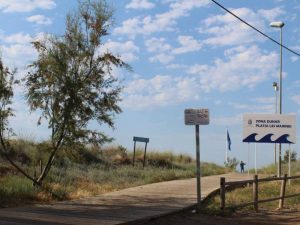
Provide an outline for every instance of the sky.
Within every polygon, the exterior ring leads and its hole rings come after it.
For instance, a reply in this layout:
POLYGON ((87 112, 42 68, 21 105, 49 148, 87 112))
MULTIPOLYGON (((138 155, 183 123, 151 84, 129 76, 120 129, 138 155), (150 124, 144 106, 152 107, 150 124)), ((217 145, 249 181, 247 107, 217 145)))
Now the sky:
MULTIPOLYGON (((200 126, 200 155, 202 161, 214 162, 222 165, 225 159, 226 143, 226 131, 229 131, 232 144, 229 156, 245 161, 248 167, 254 167, 254 144, 242 143, 242 119, 244 113, 275 113, 275 92, 272 85, 274 81, 279 82, 280 47, 242 23, 209 0, 107 0, 114 11, 114 24, 102 47, 118 55, 133 68, 133 72, 114 70, 115 76, 121 80, 124 87, 120 104, 123 112, 115 117, 115 130, 92 123, 91 126, 105 132, 115 139, 112 144, 124 146, 133 151, 133 136, 146 137, 150 139, 148 151, 171 151, 175 153, 183 153, 195 157, 195 127, 184 125, 184 110, 188 108, 208 108, 210 113, 210 125, 200 126)), ((12 68, 18 68, 17 78, 26 76, 26 66, 36 59, 37 55, 30 42, 48 33, 63 35, 65 27, 65 15, 76 8, 78 2, 74 0, 0 0, 0 48, 3 61, 12 68)), ((280 30, 269 26, 271 21, 284 21, 283 34, 283 44, 300 53, 300 2, 295 0, 219 0, 219 2, 246 21, 279 42, 280 30)), ((10 119, 10 125, 19 137, 38 141, 49 138, 50 133, 45 122, 37 127, 39 112, 30 112, 24 97, 24 88, 16 86, 13 106, 16 116, 10 119)), ((300 96, 299 57, 283 49, 283 113, 300 115, 300 96)), ((257 144, 257 163, 258 167, 274 163, 274 144, 257 144)), ((290 147, 300 155, 298 143, 290 147)), ((144 148, 143 143, 138 143, 139 147, 144 148)), ((283 150, 290 148, 284 144, 283 150)))

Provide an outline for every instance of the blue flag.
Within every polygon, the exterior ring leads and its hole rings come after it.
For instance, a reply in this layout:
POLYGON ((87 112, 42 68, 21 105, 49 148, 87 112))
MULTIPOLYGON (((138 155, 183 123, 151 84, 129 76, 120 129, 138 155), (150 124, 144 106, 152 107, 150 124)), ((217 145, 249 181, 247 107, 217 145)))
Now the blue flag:
POLYGON ((231 141, 228 130, 227 131, 227 138, 228 150, 232 151, 231 150, 231 141))

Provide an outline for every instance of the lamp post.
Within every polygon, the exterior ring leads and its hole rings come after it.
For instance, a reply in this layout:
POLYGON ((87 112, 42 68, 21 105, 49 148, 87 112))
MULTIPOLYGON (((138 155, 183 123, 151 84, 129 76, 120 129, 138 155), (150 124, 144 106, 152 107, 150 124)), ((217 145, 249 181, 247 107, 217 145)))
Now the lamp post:
MULTIPOLYGON (((281 21, 276 21, 278 22, 271 22, 270 25, 271 27, 280 28, 280 63, 279 80, 279 114, 282 114, 282 29, 285 24, 281 21)), ((281 143, 279 143, 278 164, 278 177, 281 177, 281 143)))
MULTIPOLYGON (((275 114, 277 114, 278 106, 277 102, 278 96, 278 91, 279 89, 278 84, 277 82, 273 82, 273 86, 275 91, 275 114)), ((274 159, 275 165, 277 164, 276 160, 277 158, 276 154, 277 152, 276 148, 277 146, 275 142, 274 147, 274 159)))

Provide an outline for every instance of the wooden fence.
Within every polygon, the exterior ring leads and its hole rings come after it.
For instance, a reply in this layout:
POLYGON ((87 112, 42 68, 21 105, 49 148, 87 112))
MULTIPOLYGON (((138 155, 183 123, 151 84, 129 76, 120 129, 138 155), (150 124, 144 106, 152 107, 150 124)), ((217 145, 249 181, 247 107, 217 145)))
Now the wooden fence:
POLYGON ((236 181, 226 182, 224 177, 220 177, 220 208, 223 212, 224 211, 226 206, 226 191, 235 189, 239 187, 244 187, 244 186, 252 184, 253 188, 253 201, 235 205, 228 206, 231 208, 238 208, 253 205, 255 211, 258 211, 258 204, 273 201, 279 200, 279 209, 283 208, 285 198, 289 198, 293 197, 300 196, 300 193, 298 193, 290 195, 286 195, 286 186, 287 180, 298 179, 300 178, 300 176, 296 176, 288 177, 286 173, 283 177, 279 177, 267 178, 258 179, 258 175, 254 175, 253 180, 236 181), (282 181, 281 186, 280 195, 281 196, 267 199, 259 199, 258 196, 258 187, 259 183, 264 182, 275 181, 279 181, 281 180, 282 181))

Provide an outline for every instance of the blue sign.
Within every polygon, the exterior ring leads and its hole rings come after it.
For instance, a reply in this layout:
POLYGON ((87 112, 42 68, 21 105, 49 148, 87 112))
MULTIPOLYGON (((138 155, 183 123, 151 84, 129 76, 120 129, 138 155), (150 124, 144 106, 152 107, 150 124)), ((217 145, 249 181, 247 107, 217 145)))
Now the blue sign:
POLYGON ((243 119, 243 142, 267 143, 296 144, 296 115, 268 114, 244 114, 243 119))
POLYGON ((142 142, 149 143, 149 138, 139 137, 133 137, 133 141, 138 142, 142 142))

